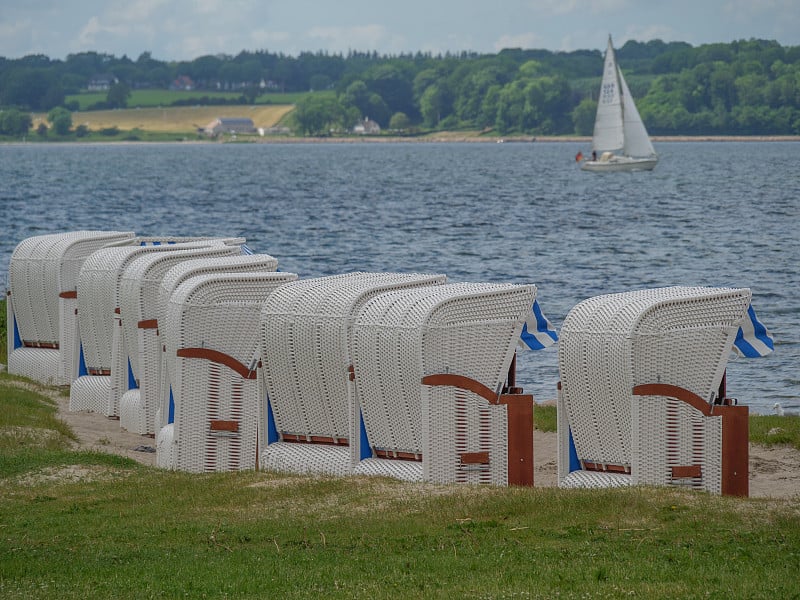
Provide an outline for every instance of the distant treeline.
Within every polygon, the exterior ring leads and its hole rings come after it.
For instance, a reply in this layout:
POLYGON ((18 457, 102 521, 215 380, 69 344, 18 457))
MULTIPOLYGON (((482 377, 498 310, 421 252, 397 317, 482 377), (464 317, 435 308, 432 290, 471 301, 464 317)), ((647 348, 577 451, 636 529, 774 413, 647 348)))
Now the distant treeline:
MULTIPOLYGON (((132 89, 192 89, 199 92, 234 91, 241 94, 241 102, 255 102, 268 91, 307 92, 297 103, 295 122, 301 133, 319 134, 334 129, 347 129, 367 117, 386 129, 492 129, 504 135, 517 133, 539 135, 591 134, 603 59, 600 51, 553 52, 546 50, 507 49, 495 54, 468 53, 436 55, 425 53, 390 55, 355 52, 346 54, 302 53, 297 57, 265 51, 244 51, 236 56, 203 56, 191 61, 159 61, 145 51, 136 60, 95 52, 72 54, 62 61, 35 54, 18 59, 0 58, 0 107, 45 112, 65 104, 66 95, 84 92, 105 80, 110 86, 107 100, 97 107, 124 107, 132 89)), ((656 40, 644 43, 629 40, 616 54, 646 125, 652 134, 677 135, 734 134, 739 135, 800 134, 800 46, 784 47, 774 41, 752 39, 694 47, 687 43, 656 40)))

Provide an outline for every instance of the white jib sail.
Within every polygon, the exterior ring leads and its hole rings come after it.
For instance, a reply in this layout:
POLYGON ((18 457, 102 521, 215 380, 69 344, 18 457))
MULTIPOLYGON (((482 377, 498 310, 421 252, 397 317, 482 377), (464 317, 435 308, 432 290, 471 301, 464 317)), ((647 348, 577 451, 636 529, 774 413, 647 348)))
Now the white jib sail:
POLYGON ((619 71, 619 78, 622 96, 624 124, 623 122, 624 138, 623 154, 632 157, 648 157, 654 155, 655 151, 621 71, 619 71))

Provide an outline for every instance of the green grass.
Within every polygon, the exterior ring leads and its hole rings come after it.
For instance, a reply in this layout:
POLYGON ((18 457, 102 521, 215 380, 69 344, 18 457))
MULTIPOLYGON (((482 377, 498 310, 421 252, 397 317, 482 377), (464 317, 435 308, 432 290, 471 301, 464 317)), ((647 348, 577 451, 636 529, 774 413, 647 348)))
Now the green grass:
POLYGON ((69 451, 69 432, 55 419, 53 402, 35 392, 19 391, 9 376, 0 375, 0 440, 13 427, 53 431, 55 443, 0 447, 0 598, 271 598, 377 598, 648 597, 788 598, 800 596, 800 501, 724 498, 674 489, 572 490, 412 484, 379 478, 306 477, 257 472, 196 475, 160 471, 120 457, 69 451))
POLYGON ((7 364, 7 306, 5 296, 0 301, 0 364, 7 364))
POLYGON ((708 593, 713 597, 789 597, 798 592, 796 573, 800 540, 797 516, 791 510, 670 491, 637 489, 621 491, 500 490, 465 488, 431 489, 383 480, 274 477, 258 473, 192 476, 139 469, 120 476, 68 484, 8 482, 2 496, 4 550, 0 550, 0 590, 5 598, 169 597, 406 598, 456 597, 479 598, 544 597, 687 597, 708 593))
MULTIPOLYGON (((304 598, 606 598, 635 597, 800 598, 800 499, 784 500, 725 498, 671 488, 580 490, 415 484, 379 478, 308 477, 255 472, 196 475, 161 471, 118 456, 71 451, 72 432, 56 416, 55 402, 41 393, 51 390, 4 374, 0 376, 0 598, 34 598, 304 598)), ((751 417, 751 433, 758 438, 776 427, 787 430, 787 442, 796 445, 800 435, 793 417, 751 417)), ((555 407, 535 406, 538 429, 555 430, 555 407)))
POLYGON ((768 446, 781 445, 787 445, 800 450, 800 416, 754 415, 749 418, 749 437, 752 442, 768 446))
POLYGON ((534 404, 534 419, 535 429, 546 432, 557 432, 557 411, 555 406, 551 405, 546 405, 534 404))

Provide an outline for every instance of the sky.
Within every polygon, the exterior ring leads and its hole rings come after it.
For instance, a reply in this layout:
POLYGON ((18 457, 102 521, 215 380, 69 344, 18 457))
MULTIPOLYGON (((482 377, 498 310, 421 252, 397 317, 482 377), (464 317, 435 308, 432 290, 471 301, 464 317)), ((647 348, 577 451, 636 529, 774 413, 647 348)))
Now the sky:
POLYGON ((302 52, 346 53, 351 50, 393 55, 419 51, 437 53, 468 51, 493 54, 505 48, 533 48, 560 51, 604 49, 609 33, 618 48, 631 39, 642 42, 656 39, 687 42, 694 45, 754 38, 776 40, 784 46, 800 46, 800 0, 405 0, 389 2, 382 0, 1 0, 0 5, 0 56, 11 59, 39 53, 54 59, 64 59, 70 54, 91 51, 135 59, 144 52, 161 61, 192 60, 201 56, 263 50, 295 56, 302 52))

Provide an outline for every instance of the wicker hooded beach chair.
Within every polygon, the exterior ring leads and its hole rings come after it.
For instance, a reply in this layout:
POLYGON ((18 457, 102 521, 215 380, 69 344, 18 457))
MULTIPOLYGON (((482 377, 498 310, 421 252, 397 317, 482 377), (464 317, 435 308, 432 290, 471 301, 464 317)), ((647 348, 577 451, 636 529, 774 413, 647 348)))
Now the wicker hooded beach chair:
POLYGON ((389 290, 410 288, 445 283, 445 275, 358 272, 341 275, 301 280, 285 285, 270 296, 261 313, 262 350, 264 359, 264 379, 267 402, 262 420, 263 431, 260 437, 267 442, 261 454, 261 466, 268 469, 305 473, 310 472, 337 475, 349 474, 352 468, 348 446, 353 427, 348 395, 348 368, 351 364, 349 348, 352 320, 361 307, 372 297, 389 290))
POLYGON ((683 485, 712 492, 747 495, 747 406, 726 406, 719 393, 734 340, 747 313, 751 296, 750 289, 671 287, 597 296, 579 303, 568 313, 560 333, 559 356, 560 387, 558 403, 558 480, 561 487, 600 487, 641 484, 658 485, 683 485))
POLYGON ((512 474, 511 483, 533 484, 533 441, 532 396, 520 396, 525 416, 509 419, 509 406, 498 401, 527 316, 537 295, 534 285, 455 283, 446 285, 387 292, 370 299, 355 318, 352 336, 354 375, 351 389, 354 430, 351 435, 351 456, 356 474, 381 475, 415 481, 509 484, 509 423, 516 420, 524 433, 521 443, 526 462, 521 468, 530 475, 512 474))
POLYGON ((68 385, 77 374, 78 339, 76 311, 77 304, 76 293, 78 274, 85 259, 95 251, 108 245, 132 239, 136 235, 132 232, 104 231, 76 231, 30 237, 19 243, 12 254, 9 265, 9 287, 7 296, 8 352, 8 373, 21 375, 49 385, 68 385))
POLYGON ((258 323, 262 304, 277 288, 296 279, 296 274, 267 272, 201 274, 179 284, 169 300, 164 329, 165 353, 174 358, 171 370, 175 420, 160 430, 157 443, 157 465, 167 468, 191 472, 243 470, 257 468, 259 416, 262 404, 257 372, 261 369, 261 354, 258 323))
MULTIPOLYGON (((174 291, 184 282, 193 277, 204 274, 258 272, 276 272, 279 260, 267 254, 250 254, 230 257, 195 259, 184 261, 172 267, 163 277, 160 286, 156 311, 161 321, 165 322, 167 306, 174 291)), ((174 404, 172 396, 170 370, 174 370, 175 357, 168 356, 162 339, 159 344, 160 352, 158 375, 158 394, 154 422, 156 434, 160 437, 163 428, 167 428, 164 434, 168 431, 171 437, 171 427, 167 427, 174 419, 174 404)))

